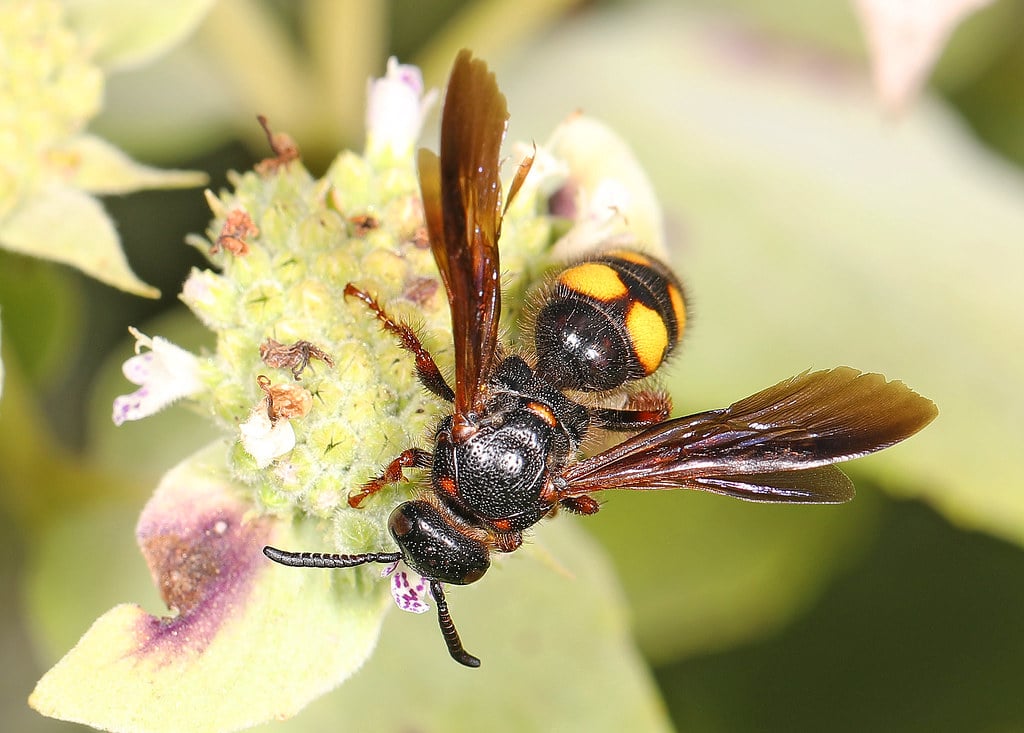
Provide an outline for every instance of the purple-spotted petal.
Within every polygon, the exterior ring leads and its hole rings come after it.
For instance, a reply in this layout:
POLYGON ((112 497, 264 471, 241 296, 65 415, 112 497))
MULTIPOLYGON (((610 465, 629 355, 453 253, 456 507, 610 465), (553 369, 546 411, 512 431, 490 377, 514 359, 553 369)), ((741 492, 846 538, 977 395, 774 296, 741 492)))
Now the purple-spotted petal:
POLYGON ((152 415, 178 399, 198 393, 203 387, 199 374, 198 360, 193 354, 158 336, 150 338, 136 329, 128 329, 136 339, 136 355, 126 360, 122 368, 125 378, 141 387, 133 393, 117 397, 114 402, 112 420, 117 425, 152 415), (141 353, 142 347, 150 350, 141 353))
POLYGON ((413 613, 422 614, 430 609, 429 601, 432 597, 428 581, 411 570, 402 569, 395 572, 391 575, 391 593, 396 604, 401 610, 413 613))

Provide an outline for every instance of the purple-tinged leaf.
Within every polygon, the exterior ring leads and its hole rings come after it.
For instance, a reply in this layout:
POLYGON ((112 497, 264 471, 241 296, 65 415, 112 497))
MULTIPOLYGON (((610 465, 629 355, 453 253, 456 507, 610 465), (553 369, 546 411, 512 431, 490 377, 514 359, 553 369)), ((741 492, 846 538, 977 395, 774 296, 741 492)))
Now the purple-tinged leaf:
POLYGON ((262 545, 311 546, 317 541, 316 533, 271 517, 257 515, 242 489, 230 480, 224 461, 226 446, 216 443, 168 472, 140 518, 137 537, 155 581, 172 615, 155 617, 134 604, 117 605, 93 624, 74 649, 41 679, 29 703, 43 714, 112 731, 228 731, 290 716, 352 674, 372 651, 386 604, 386 582, 362 584, 363 573, 303 573, 273 565, 262 556, 262 545))

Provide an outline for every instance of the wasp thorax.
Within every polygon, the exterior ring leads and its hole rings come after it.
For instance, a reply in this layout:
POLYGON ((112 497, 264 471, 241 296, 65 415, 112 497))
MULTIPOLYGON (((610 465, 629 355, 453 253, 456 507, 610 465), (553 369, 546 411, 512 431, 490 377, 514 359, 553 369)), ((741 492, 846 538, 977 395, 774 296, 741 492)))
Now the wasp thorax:
POLYGON ((547 514, 554 502, 542 496, 552 471, 574 455, 587 424, 587 410, 572 402, 550 385, 540 382, 524 360, 513 355, 502 362, 491 379, 491 393, 482 417, 457 436, 452 418, 447 419, 439 426, 432 463, 432 482, 441 500, 457 514, 476 526, 488 527, 502 533, 521 531, 531 526, 547 514))

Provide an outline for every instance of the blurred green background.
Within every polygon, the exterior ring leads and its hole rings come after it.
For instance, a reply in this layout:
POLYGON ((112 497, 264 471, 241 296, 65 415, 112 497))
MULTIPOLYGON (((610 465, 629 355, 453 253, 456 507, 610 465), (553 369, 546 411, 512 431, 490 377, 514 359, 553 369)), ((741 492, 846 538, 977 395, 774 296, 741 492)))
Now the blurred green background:
MULTIPOLYGON (((214 190, 226 185, 225 171, 246 168, 266 154, 256 113, 297 139, 309 170, 321 174, 338 149, 360 148, 365 84, 392 54, 423 67, 428 85, 440 87, 457 48, 468 45, 494 66, 512 112, 510 139, 543 141, 557 123, 579 108, 611 125, 633 148, 663 202, 669 248, 694 304, 693 331, 666 380, 680 413, 721 406, 804 369, 847 364, 903 380, 939 404, 940 419, 912 442, 849 468, 861 492, 853 504, 840 507, 761 507, 698 494, 615 495, 599 515, 576 523, 599 539, 618 575, 635 633, 674 726, 681 730, 1024 731, 1024 487, 1019 477, 1024 441, 1024 176, 1024 3, 997 1, 956 30, 924 94, 897 115, 883 109, 872 93, 860 27, 846 2, 516 2, 324 2, 215 2, 187 42, 147 65, 109 77, 104 111, 91 128, 147 164, 207 170, 214 190)), ((71 730, 26 708, 33 685, 102 611, 127 599, 161 607, 133 541, 134 522, 161 474, 210 434, 182 409, 116 430, 110 421, 110 400, 127 389, 118 367, 129 353, 128 324, 198 349, 208 338, 175 297, 190 266, 202 264, 183 237, 205 229, 209 216, 200 190, 106 198, 134 270, 164 294, 153 302, 115 291, 59 266, 0 251, 0 309, 5 380, 0 413, 0 719, 9 731, 71 730)), ((310 712, 277 729, 322 730, 330 720, 330 695, 310 712)), ((452 719, 446 730, 477 729, 483 721, 452 719)), ((413 632, 436 633, 423 622, 413 632)))

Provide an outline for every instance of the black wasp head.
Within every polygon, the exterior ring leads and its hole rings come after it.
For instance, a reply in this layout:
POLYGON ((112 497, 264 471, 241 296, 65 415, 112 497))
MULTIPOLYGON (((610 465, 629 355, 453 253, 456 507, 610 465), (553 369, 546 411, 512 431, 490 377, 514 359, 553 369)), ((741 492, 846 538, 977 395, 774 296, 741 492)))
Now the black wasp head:
POLYGON ((489 550, 483 543, 461 532, 437 509, 425 500, 404 502, 394 509, 389 518, 389 530, 401 550, 404 562, 425 578, 451 584, 464 585, 480 580, 489 567, 489 550))

